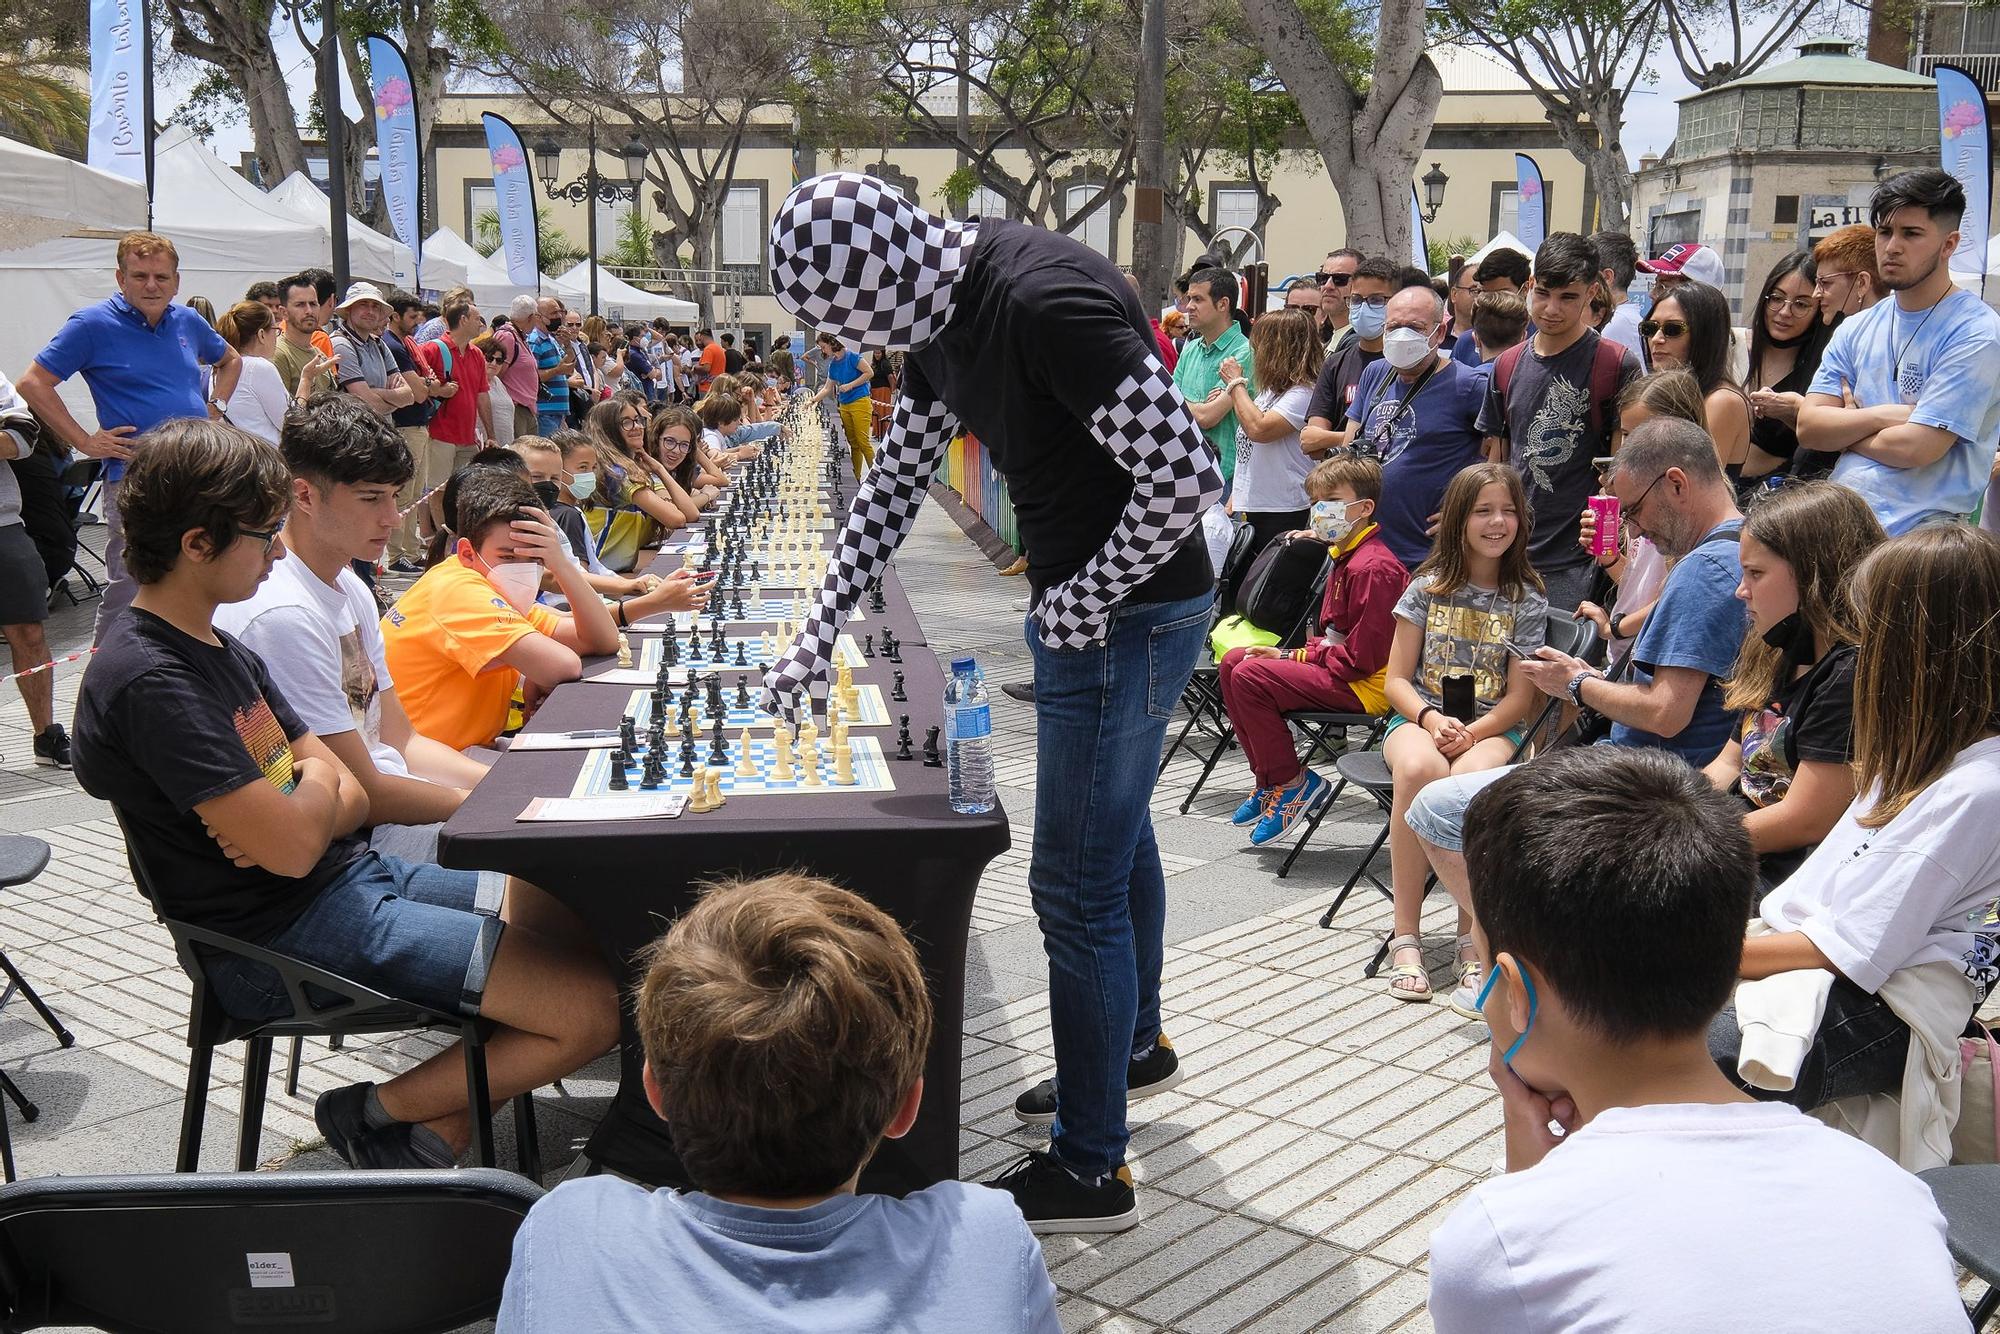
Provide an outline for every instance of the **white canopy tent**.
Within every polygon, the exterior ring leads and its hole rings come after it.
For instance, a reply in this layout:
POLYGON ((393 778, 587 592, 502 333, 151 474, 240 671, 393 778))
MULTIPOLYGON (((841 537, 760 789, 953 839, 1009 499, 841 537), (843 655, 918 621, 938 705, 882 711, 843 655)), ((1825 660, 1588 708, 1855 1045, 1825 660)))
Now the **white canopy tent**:
MULTIPOLYGON (((463 281, 472 291, 476 302, 487 317, 506 313, 513 297, 527 290, 512 282, 502 261, 482 254, 452 230, 442 228, 425 239, 424 253, 427 266, 433 256, 464 267, 466 275, 463 281)), ((587 298, 587 293, 560 279, 544 274, 539 294, 529 290, 528 295, 554 295, 571 304, 587 298)))
POLYGON ((0 138, 0 249, 19 250, 62 237, 113 238, 147 225, 146 193, 142 184, 110 172, 102 171, 10 139, 0 138))
MULTIPOLYGON (((643 321, 661 317, 681 323, 691 323, 698 318, 698 309, 693 302, 638 288, 599 266, 597 270, 600 312, 608 319, 616 321, 643 321)), ((558 281, 582 291, 587 302, 590 279, 590 263, 582 261, 558 277, 558 281)))
MULTIPOLYGON (((358 219, 350 218, 348 222, 350 269, 357 276, 383 274, 393 286, 413 290, 417 287, 415 255, 408 246, 369 227, 358 219)), ((303 173, 294 172, 267 193, 269 198, 308 223, 328 230, 330 246, 331 207, 330 198, 303 173)))
MULTIPOLYGON (((1520 239, 1510 232, 1503 230, 1467 258, 1465 262, 1466 267, 1476 269, 1479 263, 1490 254, 1499 249, 1511 249, 1533 260, 1533 253, 1520 239)), ((1439 273, 1435 277, 1448 277, 1447 273, 1439 273)))

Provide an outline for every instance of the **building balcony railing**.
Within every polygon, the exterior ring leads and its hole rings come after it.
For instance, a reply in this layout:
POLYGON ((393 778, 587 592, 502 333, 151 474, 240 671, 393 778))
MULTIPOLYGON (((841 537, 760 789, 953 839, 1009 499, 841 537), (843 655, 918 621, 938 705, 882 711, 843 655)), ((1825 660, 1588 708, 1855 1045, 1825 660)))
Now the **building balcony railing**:
POLYGON ((1925 52, 1914 56, 1913 65, 1915 71, 1925 75, 1934 75, 1935 67, 1940 64, 1955 65, 1965 70, 1986 91, 1989 101, 2000 97, 2000 53, 1990 52, 1969 53, 1925 52))

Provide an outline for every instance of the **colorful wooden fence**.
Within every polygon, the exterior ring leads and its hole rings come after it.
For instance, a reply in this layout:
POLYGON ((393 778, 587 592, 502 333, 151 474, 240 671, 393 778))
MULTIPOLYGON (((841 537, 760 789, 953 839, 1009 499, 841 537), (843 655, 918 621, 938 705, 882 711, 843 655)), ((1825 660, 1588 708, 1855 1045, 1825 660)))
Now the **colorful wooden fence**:
POLYGON ((1004 479, 995 472, 985 451, 976 438, 966 435, 954 440, 950 446, 945 466, 947 483, 964 501, 978 515, 1016 551, 1021 549, 1013 508, 1004 479))

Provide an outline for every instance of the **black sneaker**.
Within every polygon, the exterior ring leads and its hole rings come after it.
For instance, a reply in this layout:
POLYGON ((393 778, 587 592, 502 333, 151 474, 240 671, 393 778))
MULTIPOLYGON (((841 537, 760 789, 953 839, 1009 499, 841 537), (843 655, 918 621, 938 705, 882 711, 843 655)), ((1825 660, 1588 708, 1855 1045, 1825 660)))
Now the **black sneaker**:
POLYGON ((53 723, 33 739, 33 751, 34 761, 38 766, 53 767, 63 770, 71 769, 71 750, 70 741, 64 728, 59 724, 53 723))
POLYGON ((1032 704, 1036 702, 1035 686, 1031 683, 1010 683, 1001 685, 1002 693, 1011 699, 1032 704))
POLYGON ((365 1082, 333 1089, 321 1094, 315 1101, 314 1116, 315 1122, 331 1149, 351 1166, 358 1166, 356 1148, 372 1131, 365 1118, 365 1106, 370 1084, 365 1082))
MULTIPOLYGON (((1167 1091, 1182 1081, 1179 1061, 1170 1041, 1163 1033, 1146 1057, 1129 1062, 1127 1077, 1127 1102, 1167 1091)), ((1014 1109, 1017 1119, 1026 1125, 1045 1126, 1053 1123, 1056 1113, 1055 1081, 1046 1079, 1018 1097, 1014 1109)))
POLYGON ((1044 1151, 1028 1151, 1021 1160, 984 1185, 1010 1193, 1034 1234, 1121 1232, 1137 1224, 1141 1219, 1129 1167, 1122 1165, 1095 1185, 1085 1184, 1044 1151))

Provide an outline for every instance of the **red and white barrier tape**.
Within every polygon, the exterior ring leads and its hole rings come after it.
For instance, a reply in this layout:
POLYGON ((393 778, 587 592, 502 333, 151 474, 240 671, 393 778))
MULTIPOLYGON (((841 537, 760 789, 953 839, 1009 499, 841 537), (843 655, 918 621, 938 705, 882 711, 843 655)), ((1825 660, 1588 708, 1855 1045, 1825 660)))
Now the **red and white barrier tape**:
POLYGON ((67 655, 14 674, 0 677, 0 684, 17 680, 25 677, 52 670, 58 666, 85 659, 94 654, 98 649, 92 648, 67 655))

